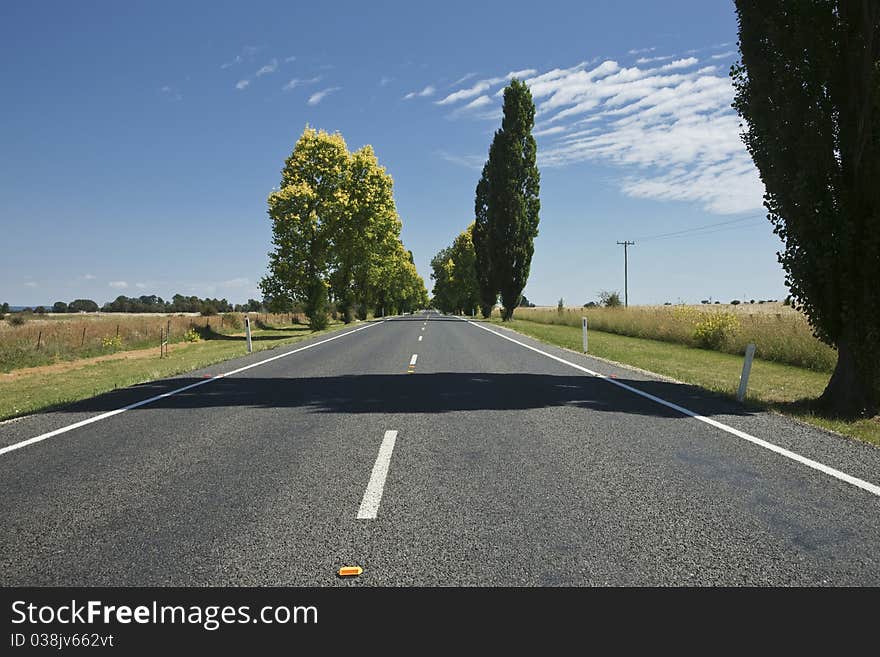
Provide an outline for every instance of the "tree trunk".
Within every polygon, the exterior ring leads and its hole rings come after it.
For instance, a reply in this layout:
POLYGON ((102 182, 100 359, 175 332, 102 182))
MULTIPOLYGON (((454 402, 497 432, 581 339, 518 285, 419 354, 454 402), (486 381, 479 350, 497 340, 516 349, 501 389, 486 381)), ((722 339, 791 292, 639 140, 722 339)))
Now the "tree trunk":
POLYGON ((501 313, 502 315, 502 320, 506 322, 506 321, 510 321, 513 317, 514 312, 514 308, 510 307, 504 306, 501 313))
POLYGON ((820 407, 831 415, 845 418, 872 417, 878 413, 878 392, 875 386, 877 378, 876 371, 878 365, 865 359, 860 361, 847 340, 841 340, 838 345, 838 361, 827 387, 818 401, 820 407))
POLYGON ((482 315, 485 319, 489 319, 493 310, 494 304, 481 304, 480 308, 482 315))

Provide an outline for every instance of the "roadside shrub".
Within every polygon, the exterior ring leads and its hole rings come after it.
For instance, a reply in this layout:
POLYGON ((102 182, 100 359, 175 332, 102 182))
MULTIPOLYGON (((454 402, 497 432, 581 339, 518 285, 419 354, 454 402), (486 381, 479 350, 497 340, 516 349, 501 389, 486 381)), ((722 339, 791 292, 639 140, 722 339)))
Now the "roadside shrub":
POLYGON ((564 299, 560 298, 557 305, 557 312, 561 315, 564 311, 564 299))
POLYGON ((213 304, 203 304, 201 311, 201 316, 213 316, 217 315, 217 310, 213 304))
POLYGON ((603 290, 598 293, 598 296, 600 304, 606 307, 612 308, 613 307, 620 307, 622 304, 620 297, 619 291, 607 291, 603 290))
POLYGON ((189 342, 197 342, 201 340, 201 337, 198 331, 193 328, 189 328, 183 335, 184 341, 189 342))
POLYGON ((16 326, 20 326, 26 323, 27 319, 25 315, 21 313, 15 313, 8 316, 7 320, 11 325, 16 326))
POLYGON ((228 327, 234 329, 243 329, 243 321, 241 315, 234 313, 225 313, 222 317, 222 323, 224 327, 228 327))
POLYGON ((701 347, 714 350, 719 350, 729 335, 739 327, 739 321, 734 314, 724 312, 714 313, 703 314, 705 315, 695 324, 693 336, 696 343, 701 347))
POLYGON ((119 336, 107 336, 102 338, 101 343, 103 349, 108 350, 112 350, 114 351, 120 349, 122 345, 122 338, 119 336))

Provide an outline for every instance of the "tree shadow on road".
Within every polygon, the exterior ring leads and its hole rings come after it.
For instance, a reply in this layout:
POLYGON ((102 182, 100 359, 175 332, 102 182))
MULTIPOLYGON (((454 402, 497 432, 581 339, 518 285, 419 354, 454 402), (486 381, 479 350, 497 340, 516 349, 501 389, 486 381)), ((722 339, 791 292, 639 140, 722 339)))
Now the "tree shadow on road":
MULTIPOLYGON (((301 408, 316 413, 438 414, 465 411, 503 411, 566 407, 605 412, 675 418, 685 417, 682 413, 599 378, 586 375, 559 375, 475 372, 471 373, 371 374, 321 377, 261 378, 244 375, 218 379, 208 383, 202 378, 177 378, 154 382, 116 391, 54 410, 77 412, 99 412, 111 410, 196 383, 205 383, 141 407, 145 409, 175 409, 224 407, 281 408, 301 408)), ((729 399, 693 386, 653 380, 613 379, 617 382, 704 415, 750 415, 756 413, 729 399)))

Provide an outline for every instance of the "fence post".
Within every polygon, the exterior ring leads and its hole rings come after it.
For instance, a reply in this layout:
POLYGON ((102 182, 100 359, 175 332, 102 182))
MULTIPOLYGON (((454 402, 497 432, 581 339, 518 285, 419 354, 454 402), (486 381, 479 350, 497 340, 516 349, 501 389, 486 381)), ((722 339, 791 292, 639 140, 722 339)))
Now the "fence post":
POLYGON ((247 315, 245 318, 245 325, 247 348, 247 353, 251 353, 252 351, 251 331, 249 318, 247 315))
POLYGON ((164 345, 163 334, 163 330, 160 326, 160 359, 164 357, 164 345))
POLYGON ((588 322, 587 317, 582 317, 582 324, 583 346, 583 352, 586 353, 588 352, 588 322))
POLYGON ((756 349, 756 345, 753 343, 749 343, 746 348, 745 357, 741 378, 737 395, 737 399, 739 402, 743 402, 745 398, 750 371, 753 359, 756 349))
POLYGON ((42 330, 40 330, 38 335, 38 339, 37 350, 40 350, 41 346, 41 342, 42 330))
POLYGON ((84 325, 83 329, 81 341, 81 349, 84 345, 84 343, 86 332, 86 328, 84 325))

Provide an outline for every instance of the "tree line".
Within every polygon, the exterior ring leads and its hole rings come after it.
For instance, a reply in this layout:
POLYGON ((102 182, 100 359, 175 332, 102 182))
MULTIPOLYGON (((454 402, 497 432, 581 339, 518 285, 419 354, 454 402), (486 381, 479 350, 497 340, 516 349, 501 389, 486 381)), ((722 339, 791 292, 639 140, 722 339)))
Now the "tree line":
POLYGON ((535 107, 530 91, 525 83, 515 78, 503 91, 503 115, 501 128, 496 131, 475 194, 475 220, 450 246, 442 250, 432 259, 433 305, 444 312, 470 312, 478 306, 484 318, 488 318, 500 297, 503 321, 513 318, 514 309, 522 304, 522 292, 527 282, 534 249, 534 239, 538 236, 540 176, 536 163, 537 146, 531 132, 534 125, 535 107))
POLYGON ((392 178, 380 164, 370 145, 351 153, 340 133, 330 134, 307 126, 283 167, 280 188, 268 196, 268 213, 273 225, 273 250, 269 254, 269 272, 259 283, 266 299, 281 311, 295 303, 301 305, 312 329, 318 330, 328 326, 331 303, 347 324, 355 318, 365 319, 370 311, 378 315, 412 311, 428 306, 427 290, 414 265, 412 253, 405 249, 400 239, 401 223, 394 204, 392 178))
MULTIPOLYGON (((206 315, 211 315, 223 312, 262 312, 270 310, 264 302, 252 299, 244 304, 231 304, 226 299, 204 298, 175 294, 169 302, 156 295, 144 295, 137 297, 118 296, 115 300, 107 302, 101 307, 93 299, 77 299, 70 302, 57 301, 49 308, 38 306, 34 308, 26 308, 22 311, 39 314, 50 312, 57 314, 89 312, 140 313, 189 313, 196 312, 206 315)), ((9 303, 3 303, 0 307, 0 313, 5 314, 10 312, 9 303)))

